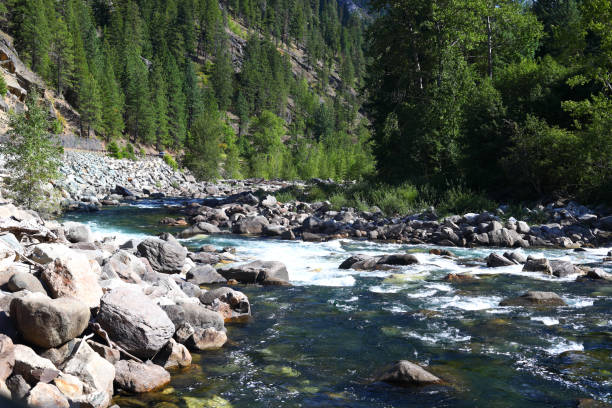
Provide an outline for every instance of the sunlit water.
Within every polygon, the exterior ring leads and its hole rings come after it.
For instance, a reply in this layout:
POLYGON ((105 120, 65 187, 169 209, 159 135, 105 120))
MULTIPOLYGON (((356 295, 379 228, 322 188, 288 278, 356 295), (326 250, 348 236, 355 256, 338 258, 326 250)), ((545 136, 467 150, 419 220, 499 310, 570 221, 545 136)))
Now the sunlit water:
MULTIPOLYGON (((612 403, 612 284, 574 282, 575 277, 562 279, 521 271, 521 266, 487 269, 481 261, 492 249, 450 248, 459 258, 449 259, 428 254, 429 246, 411 246, 342 240, 318 243, 219 235, 189 239, 182 242, 193 249, 203 244, 235 247, 240 258, 284 261, 294 287, 239 286, 251 300, 253 319, 246 324, 228 325, 229 342, 222 350, 194 355, 195 364, 187 370, 173 372, 172 390, 141 396, 120 396, 117 401, 122 407, 155 406, 159 408, 217 406, 254 407, 574 407, 578 398, 594 398, 612 403), (428 365, 430 371, 446 380, 446 385, 412 389, 397 388, 369 381, 378 370, 400 358, 428 365), (337 266, 352 253, 379 254, 413 251, 422 263, 392 271, 374 272, 340 271, 337 266), (502 298, 521 294, 528 290, 555 291, 569 306, 550 309, 509 308, 497 306, 502 298), (449 272, 468 272, 478 279, 460 283, 443 281, 449 272)), ((95 214, 69 213, 65 219, 87 222, 98 236, 114 235, 121 241, 177 229, 157 225, 160 218, 178 214, 161 206, 178 201, 144 201, 132 206, 105 209, 95 214)), ((601 264, 607 248, 584 252, 539 249, 526 252, 603 268, 611 273, 610 264, 601 264)))

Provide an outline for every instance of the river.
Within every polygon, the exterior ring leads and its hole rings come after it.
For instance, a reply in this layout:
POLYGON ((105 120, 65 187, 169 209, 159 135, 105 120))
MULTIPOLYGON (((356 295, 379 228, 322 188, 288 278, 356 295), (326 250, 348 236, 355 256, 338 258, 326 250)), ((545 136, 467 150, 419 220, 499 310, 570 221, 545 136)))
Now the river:
MULTIPOLYGON (((612 402, 612 284, 575 281, 575 277, 559 278, 521 271, 521 266, 485 268, 482 259, 494 249, 449 248, 458 258, 449 259, 427 253, 433 246, 396 245, 346 240, 318 243, 219 235, 183 240, 185 246, 196 248, 204 244, 236 248, 238 256, 285 262, 293 287, 238 286, 250 299, 253 317, 248 323, 227 325, 229 342, 222 350, 193 355, 195 363, 188 369, 173 372, 170 387, 160 392, 137 396, 121 395, 114 399, 122 408, 133 407, 175 408, 186 407, 575 407, 579 397, 612 402), (398 388, 369 381, 378 370, 401 358, 427 365, 427 369, 445 380, 446 384, 413 389, 398 388), (351 254, 399 253, 407 251, 414 253, 422 263, 393 271, 375 272, 340 271, 337 266, 351 254), (568 303, 566 307, 537 309, 497 306, 503 298, 517 296, 529 290, 555 291, 568 303), (449 272, 469 272, 478 279, 462 282, 448 282, 443 279, 449 272)), ((163 205, 181 203, 181 199, 157 201, 141 201, 129 206, 107 208, 95 213, 68 213, 64 219, 87 223, 98 236, 117 236, 120 242, 175 229, 158 225, 159 218, 178 215, 163 205)), ((560 258, 612 271, 611 264, 601 264, 608 249, 601 248, 579 252, 568 250, 524 250, 554 259, 560 258)))

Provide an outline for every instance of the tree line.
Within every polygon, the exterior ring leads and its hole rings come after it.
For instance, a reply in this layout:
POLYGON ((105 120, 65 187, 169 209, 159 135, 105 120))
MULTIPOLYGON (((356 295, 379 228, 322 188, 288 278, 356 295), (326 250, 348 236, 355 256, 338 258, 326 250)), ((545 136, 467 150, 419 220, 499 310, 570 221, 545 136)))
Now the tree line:
POLYGON ((371 7, 378 17, 368 29, 370 63, 367 74, 368 108, 373 125, 379 176, 391 183, 410 182, 444 189, 457 184, 498 197, 528 198, 565 195, 610 202, 612 195, 612 5, 609 0, 539 0, 535 2, 479 0, 371 0, 371 7))
POLYGON ((20 58, 80 112, 80 132, 85 138, 95 133, 109 141, 125 140, 185 153, 184 160, 199 176, 209 178, 254 176, 299 178, 312 177, 358 178, 373 170, 373 161, 367 128, 357 112, 362 103, 355 89, 362 83, 364 62, 363 20, 346 12, 335 0, 312 1, 284 0, 121 0, 110 2, 102 0, 1 0, 0 5, 1 25, 13 35, 20 58), (304 54, 306 63, 306 75, 298 74, 291 62, 291 54, 304 54), (240 59, 231 37, 237 37, 245 42, 240 59), (330 86, 336 74, 341 77, 340 85, 330 86), (279 137, 281 144, 261 145, 279 137), (236 117, 237 132, 231 125, 230 117, 236 117))

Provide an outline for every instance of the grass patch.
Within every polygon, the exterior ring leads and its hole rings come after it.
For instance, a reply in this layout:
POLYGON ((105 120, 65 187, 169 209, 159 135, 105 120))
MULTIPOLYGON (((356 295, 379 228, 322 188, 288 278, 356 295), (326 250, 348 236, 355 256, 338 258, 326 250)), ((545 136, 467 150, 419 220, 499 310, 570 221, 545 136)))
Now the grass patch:
POLYGON ((240 37, 245 40, 247 39, 248 35, 247 31, 239 25, 236 21, 229 17, 228 22, 228 26, 231 31, 236 35, 240 37))

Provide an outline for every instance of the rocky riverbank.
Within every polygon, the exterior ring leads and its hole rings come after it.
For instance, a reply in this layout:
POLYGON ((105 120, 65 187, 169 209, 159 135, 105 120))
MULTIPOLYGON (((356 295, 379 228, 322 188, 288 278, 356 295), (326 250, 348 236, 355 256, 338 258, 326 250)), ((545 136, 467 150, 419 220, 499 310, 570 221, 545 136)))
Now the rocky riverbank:
POLYGON ((185 238, 200 234, 231 233, 257 235, 317 242, 341 238, 364 239, 414 244, 434 244, 444 246, 470 247, 479 246, 504 247, 559 247, 569 249, 604 246, 612 241, 612 217, 604 211, 597 211, 572 203, 553 203, 535 210, 541 218, 549 219, 546 223, 529 225, 526 221, 518 220, 513 217, 503 218, 503 210, 499 209, 497 214, 485 212, 451 216, 440 219, 433 209, 417 214, 398 217, 387 217, 381 211, 368 212, 345 208, 339 211, 333 210, 328 201, 310 203, 293 201, 284 203, 278 202, 274 195, 268 195, 261 199, 250 192, 243 192, 220 199, 206 199, 200 202, 188 204, 185 209, 186 220, 167 219, 162 222, 178 225, 186 221, 191 225, 179 234, 185 238))
POLYGON ((225 325, 248 319, 251 313, 249 300, 243 293, 228 286, 214 286, 208 291, 198 285, 240 282, 289 285, 285 266, 276 262, 255 262, 242 266, 216 270, 208 264, 237 259, 230 251, 206 247, 195 253, 190 252, 169 234, 148 238, 140 242, 118 242, 111 238, 94 241, 89 227, 78 223, 59 223, 41 219, 37 214, 16 208, 8 203, 2 203, 0 211, 0 394, 31 406, 51 406, 58 407, 81 406, 101 408, 111 405, 112 396, 119 390, 131 393, 140 393, 160 389, 169 382, 172 370, 190 365, 192 358, 190 352, 218 349, 227 342, 225 325))

